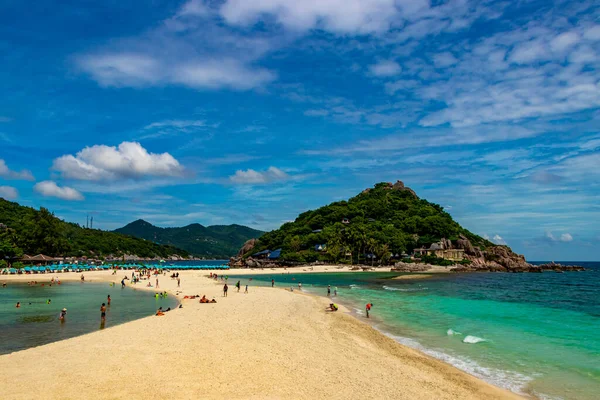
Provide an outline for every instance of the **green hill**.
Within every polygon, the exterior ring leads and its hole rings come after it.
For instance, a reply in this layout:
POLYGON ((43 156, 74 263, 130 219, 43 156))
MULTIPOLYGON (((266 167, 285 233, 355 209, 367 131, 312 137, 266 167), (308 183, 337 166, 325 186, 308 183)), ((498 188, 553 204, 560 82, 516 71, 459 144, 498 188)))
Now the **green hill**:
POLYGON ((25 254, 35 255, 40 253, 50 256, 84 256, 93 257, 120 256, 124 254, 136 255, 142 258, 167 257, 174 255, 189 257, 188 252, 171 246, 160 245, 149 241, 112 232, 93 229, 86 229, 76 224, 63 221, 56 217, 44 207, 38 210, 20 205, 0 198, 0 260, 25 254))
MULTIPOLYGON (((378 260, 384 260, 394 254, 410 253, 413 249, 439 242, 444 239, 448 246, 459 248, 468 247, 467 254, 482 255, 482 251, 495 245, 460 226, 441 206, 419 198, 414 192, 399 181, 395 184, 381 183, 346 201, 340 201, 299 215, 294 222, 285 223, 278 229, 264 234, 259 240, 258 245, 246 253, 245 257, 266 249, 272 250, 281 248, 281 259, 285 261, 310 262, 318 260, 333 262, 368 262, 366 255, 374 254, 378 260)), ((440 260, 428 260, 434 262, 440 260)))
POLYGON ((140 238, 160 244, 172 245, 185 250, 195 255, 210 258, 228 258, 236 254, 239 248, 249 239, 260 237, 264 232, 239 225, 218 225, 206 227, 197 223, 182 227, 165 228, 157 227, 143 220, 138 220, 114 231, 116 232, 140 238))

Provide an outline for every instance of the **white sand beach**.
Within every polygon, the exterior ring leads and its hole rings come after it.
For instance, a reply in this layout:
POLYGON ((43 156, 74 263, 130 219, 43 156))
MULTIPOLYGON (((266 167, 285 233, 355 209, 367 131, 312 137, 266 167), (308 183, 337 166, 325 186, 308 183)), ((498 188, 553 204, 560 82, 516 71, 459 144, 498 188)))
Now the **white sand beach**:
MULTIPOLYGON (((276 288, 250 287, 249 294, 239 293, 231 284, 228 298, 222 298, 222 286, 207 277, 207 271, 181 271, 181 298, 185 295, 206 295, 217 299, 217 304, 201 304, 196 300, 182 299, 183 308, 174 310, 161 317, 152 316, 63 341, 0 356, 0 398, 6 399, 352 399, 515 399, 519 396, 486 383, 449 365, 401 345, 340 309, 337 313, 326 312, 327 299, 276 288)), ((127 271, 121 271, 113 276, 110 271, 86 272, 86 281, 120 281, 127 271)), ((177 283, 167 276, 160 276, 160 288, 175 294, 177 283)), ((32 276, 0 276, 0 281, 32 280, 32 276)), ((58 274, 61 280, 79 280, 80 273, 58 274)), ((37 281, 50 280, 51 274, 33 276, 37 281)), ((241 273, 232 269, 228 274, 241 273)), ((144 281, 136 286, 143 289, 144 281)))

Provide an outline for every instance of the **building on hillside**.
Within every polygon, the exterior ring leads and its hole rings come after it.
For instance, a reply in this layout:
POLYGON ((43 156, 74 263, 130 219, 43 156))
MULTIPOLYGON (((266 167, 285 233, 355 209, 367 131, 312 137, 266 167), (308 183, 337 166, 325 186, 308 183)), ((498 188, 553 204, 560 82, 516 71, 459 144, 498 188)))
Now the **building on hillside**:
POLYGON ((318 244, 314 246, 314 250, 318 252, 321 252, 326 251, 327 247, 327 245, 325 244, 318 244))
POLYGON ((444 249, 444 246, 439 243, 434 243, 428 248, 423 247, 418 249, 414 249, 414 257, 417 258, 424 256, 433 256, 453 261, 462 261, 464 258, 464 249, 444 249))
POLYGON ((252 256, 253 258, 262 259, 268 258, 271 253, 272 252, 268 249, 252 254, 252 256))
POLYGON ((269 254, 267 258, 270 260, 275 260, 279 258, 281 254, 281 248, 280 248, 273 251, 269 254))

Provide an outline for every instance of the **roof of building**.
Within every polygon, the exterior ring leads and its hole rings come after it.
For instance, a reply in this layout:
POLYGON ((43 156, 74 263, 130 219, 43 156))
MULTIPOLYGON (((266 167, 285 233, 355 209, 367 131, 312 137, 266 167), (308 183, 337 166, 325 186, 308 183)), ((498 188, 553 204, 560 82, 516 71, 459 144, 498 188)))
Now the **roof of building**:
POLYGON ((258 252, 252 255, 254 256, 267 255, 272 252, 271 251, 267 249, 268 250, 265 250, 258 252))
POLYGON ((281 252, 281 248, 279 248, 270 253, 268 257, 270 259, 276 259, 280 257, 281 252))

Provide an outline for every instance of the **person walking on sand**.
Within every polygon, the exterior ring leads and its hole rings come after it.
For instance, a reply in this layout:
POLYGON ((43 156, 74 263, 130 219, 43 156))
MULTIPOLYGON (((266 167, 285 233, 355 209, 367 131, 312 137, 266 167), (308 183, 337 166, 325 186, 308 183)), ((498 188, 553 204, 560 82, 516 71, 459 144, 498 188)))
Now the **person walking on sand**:
POLYGON ((156 288, 159 288, 159 280, 160 279, 156 278, 156 288))
POLYGON ((243 293, 248 294, 248 285, 246 285, 245 288, 245 292, 243 293))
POLYGON ((100 310, 101 312, 101 322, 103 323, 105 322, 106 314, 106 307, 105 303, 102 303, 100 310))
POLYGON ((371 309, 373 305, 372 303, 367 303, 366 306, 366 317, 369 318, 370 318, 369 314, 371 309))
POLYGON ((274 284, 275 282, 273 278, 272 280, 271 284, 272 282, 272 287, 274 287, 274 284))
POLYGON ((82 273, 80 280, 81 278, 81 282, 84 282, 85 280, 85 278, 83 274, 82 273))
POLYGON ((331 295, 331 287, 332 286, 328 285, 327 292, 327 296, 330 297, 331 295))
POLYGON ((227 297, 228 287, 228 286, 225 282, 223 289, 224 297, 227 297))
POLYGON ((121 282, 122 288, 126 287, 125 286, 125 277, 121 282))
POLYGON ((179 289, 180 285, 180 279, 181 278, 177 277, 177 286, 179 289))
POLYGON ((236 284, 237 290, 238 294, 241 288, 241 281, 238 281, 236 284))

